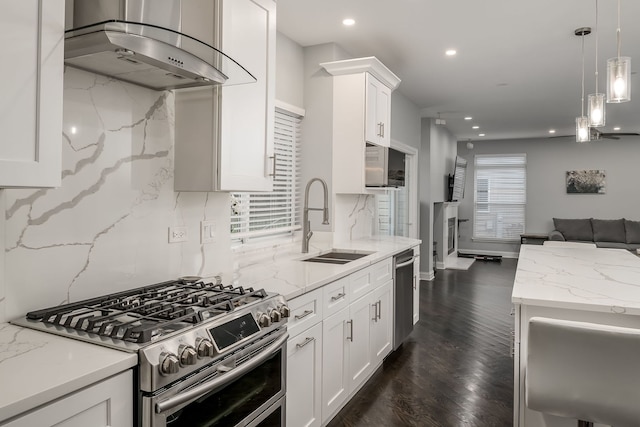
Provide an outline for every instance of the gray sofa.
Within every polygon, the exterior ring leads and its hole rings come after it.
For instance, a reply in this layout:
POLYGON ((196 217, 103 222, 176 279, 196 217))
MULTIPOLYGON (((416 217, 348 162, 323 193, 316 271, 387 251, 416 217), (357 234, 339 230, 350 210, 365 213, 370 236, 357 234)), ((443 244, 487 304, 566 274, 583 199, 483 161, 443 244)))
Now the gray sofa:
POLYGON ((614 248, 625 249, 633 251, 640 248, 640 221, 633 221, 622 218, 610 220, 606 219, 569 219, 553 218, 554 226, 555 229, 549 234, 549 240, 556 241, 567 241, 595 243, 597 247, 606 248, 614 248))

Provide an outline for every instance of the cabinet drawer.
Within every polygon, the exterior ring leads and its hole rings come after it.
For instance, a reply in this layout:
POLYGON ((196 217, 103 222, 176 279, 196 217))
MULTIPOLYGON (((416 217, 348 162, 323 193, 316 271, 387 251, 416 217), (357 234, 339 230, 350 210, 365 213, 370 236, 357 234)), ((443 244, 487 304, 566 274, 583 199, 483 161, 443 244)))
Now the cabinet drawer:
POLYGON ((368 267, 353 273, 349 277, 349 297, 351 302, 353 302, 365 295, 373 289, 371 278, 371 267, 368 267))
POLYGON ((289 301, 288 305, 291 311, 290 316, 288 320, 287 327, 290 337, 294 337, 301 332, 322 320, 322 290, 321 288, 300 296, 289 301))
POLYGON ((323 313, 324 317, 330 316, 349 305, 349 277, 343 278, 328 284, 323 287, 323 313))
POLYGON ((393 271, 392 258, 388 258, 369 267, 371 269, 370 276, 373 288, 377 288, 383 285, 393 278, 393 271))

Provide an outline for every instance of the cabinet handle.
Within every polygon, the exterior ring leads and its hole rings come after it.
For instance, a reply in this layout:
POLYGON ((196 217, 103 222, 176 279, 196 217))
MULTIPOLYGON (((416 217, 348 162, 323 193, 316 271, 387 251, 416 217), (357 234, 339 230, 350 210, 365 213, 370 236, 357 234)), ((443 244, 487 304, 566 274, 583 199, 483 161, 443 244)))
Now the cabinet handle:
POLYGON ((272 168, 272 173, 271 173, 268 175, 274 178, 276 177, 276 153, 273 154, 275 155, 268 157, 272 159, 273 159, 272 168))
POLYGON ((296 344, 296 347, 299 349, 304 347, 315 340, 315 338, 313 337, 308 337, 301 343, 296 344))
POLYGON ((378 130, 377 135, 381 137, 382 137, 382 122, 381 122, 379 123, 378 124, 378 130))
POLYGON ((378 317, 377 317, 379 321, 381 318, 381 300, 377 300, 379 301, 376 303, 378 307, 378 317))
POLYGON ((348 323, 350 326, 350 336, 349 336, 346 338, 352 342, 353 342, 353 320, 349 320, 345 323, 348 323))
POLYGON ((385 129, 384 130, 385 125, 382 121, 381 126, 381 137, 385 138, 384 137, 385 129))
POLYGON ((336 295, 331 297, 331 302, 339 300, 345 297, 345 293, 340 293, 336 295))
POLYGON ((298 320, 302 319, 314 313, 314 311, 312 310, 305 310, 302 314, 293 316, 297 320, 298 320))
POLYGON ((377 322, 378 318, 378 304, 377 302, 375 303, 370 305, 374 308, 374 314, 372 320, 376 322, 377 322))
POLYGON ((414 275, 413 280, 413 289, 416 290, 416 278, 414 275))

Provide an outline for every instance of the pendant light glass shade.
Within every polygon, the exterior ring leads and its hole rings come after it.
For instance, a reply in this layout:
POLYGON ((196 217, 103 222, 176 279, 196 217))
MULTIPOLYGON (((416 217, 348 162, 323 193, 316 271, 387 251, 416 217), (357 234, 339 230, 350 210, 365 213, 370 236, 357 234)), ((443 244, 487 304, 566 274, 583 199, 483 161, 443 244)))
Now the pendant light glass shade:
POLYGON ((605 94, 599 93, 593 94, 588 94, 588 115, 589 121, 588 125, 591 127, 600 127, 605 125, 605 94))
POLYGON ((627 57, 617 57, 607 60, 607 103, 617 103, 628 102, 631 100, 630 93, 630 83, 631 65, 630 67, 631 58, 627 57))
POLYGON ((584 116, 576 117, 576 142, 590 142, 590 131, 588 121, 588 117, 584 116))

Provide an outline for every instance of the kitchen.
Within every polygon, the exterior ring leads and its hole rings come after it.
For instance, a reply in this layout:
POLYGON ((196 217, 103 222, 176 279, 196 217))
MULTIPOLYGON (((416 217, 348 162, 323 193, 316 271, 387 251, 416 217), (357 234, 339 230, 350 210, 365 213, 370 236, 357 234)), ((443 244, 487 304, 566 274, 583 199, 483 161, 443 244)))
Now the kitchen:
MULTIPOLYGON (((176 91, 155 91, 70 67, 64 67, 64 84, 50 97, 65 100, 57 107, 62 118, 62 167, 57 173, 61 188, 10 189, 0 190, 0 197, 6 208, 0 237, 5 249, 0 278, 0 321, 12 320, 34 310, 192 275, 211 277, 220 275, 225 283, 273 290, 292 299, 327 283, 326 266, 306 267, 306 273, 274 263, 265 280, 264 269, 251 265, 264 258, 291 265, 289 248, 294 246, 299 257, 300 238, 286 238, 249 249, 236 244, 229 230, 230 193, 206 190, 177 192, 173 184, 179 173, 174 163, 178 141, 172 135, 185 129, 176 127, 176 91), (207 223, 209 243, 202 243, 202 222, 207 223), (168 244, 168 236, 185 241, 168 244)), ((318 64, 351 60, 349 54, 334 43, 307 49, 303 56, 301 46, 279 33, 275 69, 275 98, 297 107, 305 106, 306 151, 300 172, 302 184, 317 176, 326 179, 331 195, 330 225, 322 225, 319 213, 312 212, 311 253, 319 253, 333 247, 355 251, 375 251, 379 255, 342 266, 331 266, 329 276, 340 279, 385 260, 406 247, 418 245, 418 241, 398 239, 397 244, 374 238, 372 198, 334 190, 346 181, 339 181, 333 157, 337 148, 332 132, 331 100, 322 94, 331 88, 327 80, 311 78, 322 70, 318 64), (312 98, 322 107, 314 112, 312 98), (325 142, 334 141, 329 151, 325 142)), ((395 92, 391 100, 393 138, 405 144, 408 152, 421 150, 421 134, 431 133, 430 147, 434 155, 421 170, 429 170, 428 186, 433 194, 444 193, 442 178, 452 170, 457 139, 446 129, 421 122, 417 107, 395 92)), ((136 364, 127 356, 108 361, 109 352, 94 349, 95 357, 105 358, 103 376, 110 376, 136 364)), ((420 212, 427 239, 423 238, 422 253, 431 253, 433 204, 420 212)), ((84 387, 98 381, 88 366, 76 386, 84 387)), ((319 186, 313 188, 309 206, 316 208, 323 205, 319 186)), ((428 278, 433 266, 430 256, 422 256, 422 278, 428 278)), ((22 352, 31 348, 28 340, 18 341, 22 352)), ((56 398, 73 392, 65 388, 56 390, 56 398)), ((10 417, 32 409, 17 406, 10 417)), ((53 397, 41 395, 37 404, 44 404, 53 397)), ((40 118, 56 117, 54 107, 40 118)), ((28 13, 33 15, 36 2, 30 2, 28 13)), ((22 173, 23 184, 33 174, 22 173)), ((14 126, 15 135, 20 135, 21 126, 14 126)), ((49 187, 45 185, 25 184, 30 187, 49 187)), ((22 119, 9 118, 20 125, 22 119)))
MULTIPOLYGON (((45 308, 123 292, 187 276, 221 277, 224 285, 261 288, 284 295, 295 304, 295 296, 317 296, 321 286, 360 272, 372 276, 380 268, 378 283, 385 286, 385 304, 389 304, 392 255, 419 244, 419 240, 406 238, 376 239, 371 234, 372 217, 368 209, 355 216, 348 214, 361 197, 347 194, 338 202, 331 192, 331 227, 318 229, 321 219, 312 211, 310 218, 315 233, 309 243, 309 257, 335 246, 353 253, 365 251, 369 256, 346 265, 300 262, 300 237, 291 236, 251 248, 233 243, 230 231, 230 193, 207 190, 177 192, 173 184, 185 170, 174 164, 174 133, 185 132, 174 125, 184 117, 175 108, 179 91, 153 90, 68 66, 64 67, 63 81, 54 86, 63 92, 50 94, 58 101, 63 136, 59 154, 46 158, 46 152, 38 152, 40 164, 62 158, 57 171, 9 176, 4 187, 33 187, 6 189, 0 192, 6 211, 2 227, 4 251, 1 295, 2 321, 12 321, 45 308), (331 229, 351 229, 350 240, 332 238, 331 229), (202 241, 201 222, 209 226, 206 244, 202 241), (268 272, 265 278, 264 248, 269 248, 268 272), (40 182, 28 182, 27 175, 40 182)), ((66 415, 61 407, 73 408, 67 414, 82 426, 96 422, 106 413, 114 425, 127 425, 134 420, 125 416, 138 398, 125 384, 134 382, 130 368, 136 366, 136 352, 118 352, 115 358, 112 350, 96 346, 84 347, 74 339, 67 346, 57 338, 33 339, 39 335, 3 323, 2 336, 9 340, 9 359, 26 363, 11 366, 39 366, 42 356, 37 349, 48 347, 62 359, 49 359, 53 372, 33 376, 36 391, 28 389, 33 382, 8 380, 22 386, 12 388, 1 419, 13 425, 38 424, 66 415), (72 362, 72 373, 61 368, 82 355, 85 362, 72 362), (78 402, 76 391, 89 386, 80 396, 90 402, 78 402), (101 414, 104 402, 111 402, 108 411, 101 414), (83 404, 95 409, 86 412, 83 404)), ((30 2, 15 14, 16 27, 41 15, 50 25, 42 28, 59 33, 52 51, 62 54, 60 25, 74 10, 58 2, 30 2)), ((198 343, 196 359, 181 349, 178 369, 184 370, 194 359, 201 368, 200 353, 208 356, 207 343, 198 343)), ((391 334, 386 305, 379 301, 376 312, 387 341, 391 334)), ((36 122, 44 117, 55 123, 56 109, 33 119, 42 138, 49 138, 46 128, 57 124, 36 122)), ((342 316, 352 295, 342 295, 333 309, 342 316)), ((43 69, 42 78, 52 78, 63 71, 61 61, 47 75, 43 69)), ((294 338, 296 309, 293 303, 288 333, 294 338)), ((161 359, 168 364, 167 376, 176 368, 172 357, 161 359)), ((306 325, 318 324, 319 316, 305 316, 306 325)), ((21 130, 7 124, 11 117, 2 123, 18 137, 21 130)), ((276 394, 268 405, 275 406, 284 399, 276 394)), ((362 381, 373 372, 373 364, 363 371, 362 381)), ((275 27, 270 27, 270 43, 275 47, 275 27)), ((355 295, 369 295, 369 289, 353 289, 355 295)), ((284 307, 272 316, 289 317, 284 307)), ((315 208, 323 203, 312 198, 309 206, 315 208)), ((24 34, 33 32, 27 25, 20 28, 24 34)), ((266 88, 273 95, 275 80, 266 88)), ((41 139, 38 146, 47 147, 48 140, 41 139)), ((42 104, 52 99, 41 93, 42 104)), ((391 341, 385 342, 384 351, 390 351, 391 341)), ((276 66, 272 56, 268 73, 276 66)), ((272 334, 272 329, 264 326, 265 333, 272 334)), ((324 172, 320 176, 331 182, 324 172)))

